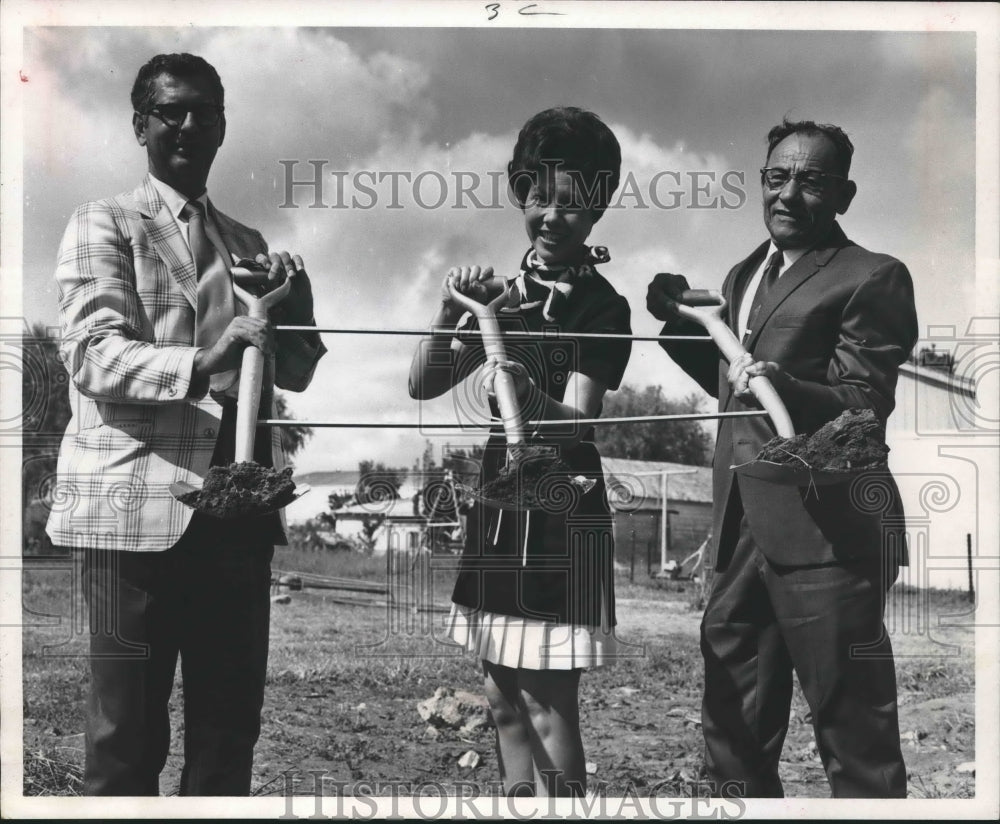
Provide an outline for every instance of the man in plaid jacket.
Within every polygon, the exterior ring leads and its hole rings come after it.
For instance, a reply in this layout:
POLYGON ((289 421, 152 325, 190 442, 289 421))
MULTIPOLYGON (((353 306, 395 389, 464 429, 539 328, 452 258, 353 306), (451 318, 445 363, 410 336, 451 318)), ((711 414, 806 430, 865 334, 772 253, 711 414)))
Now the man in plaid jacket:
MULTIPOLYGON (((157 55, 139 70, 132 92, 134 133, 147 153, 149 173, 135 191, 81 206, 72 215, 59 252, 57 272, 63 355, 69 375, 73 416, 63 440, 48 532, 54 543, 82 551, 84 592, 90 612, 92 682, 87 714, 85 793, 99 795, 156 795, 170 742, 168 706, 178 655, 182 663, 184 691, 184 765, 179 792, 191 795, 247 795, 250 789, 253 747, 259 734, 268 645, 270 565, 274 544, 286 542, 279 516, 224 523, 194 512, 173 499, 167 487, 176 480, 200 486, 210 465, 231 463, 235 449, 235 405, 231 392, 209 391, 213 379, 239 368, 244 348, 256 345, 272 358, 276 386, 303 391, 325 349, 316 333, 274 332, 271 323, 235 313, 214 343, 195 345, 195 331, 207 307, 198 303, 198 270, 191 252, 190 202, 200 202, 204 231, 225 265, 245 257, 267 266, 274 281, 292 278, 291 292, 280 307, 282 323, 314 324, 310 282, 299 257, 269 251, 261 235, 219 212, 207 197, 207 176, 225 134, 224 91, 216 70, 199 56, 157 55)), ((277 429, 257 436, 254 459, 280 468, 283 461, 277 429)))

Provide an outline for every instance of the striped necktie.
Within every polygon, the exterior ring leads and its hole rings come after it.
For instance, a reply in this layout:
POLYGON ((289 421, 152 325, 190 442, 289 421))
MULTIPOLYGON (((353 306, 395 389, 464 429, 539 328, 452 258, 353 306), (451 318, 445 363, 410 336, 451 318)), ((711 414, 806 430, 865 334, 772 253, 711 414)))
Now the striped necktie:
MULTIPOLYGON (((199 201, 189 201, 182 209, 181 216, 187 220, 189 242, 197 273, 197 305, 195 335, 195 345, 207 348, 216 343, 235 316, 235 305, 230 271, 224 259, 210 239, 206 231, 204 206, 199 201)), ((210 385, 212 392, 223 392, 232 387, 238 379, 239 369, 212 375, 210 385)))

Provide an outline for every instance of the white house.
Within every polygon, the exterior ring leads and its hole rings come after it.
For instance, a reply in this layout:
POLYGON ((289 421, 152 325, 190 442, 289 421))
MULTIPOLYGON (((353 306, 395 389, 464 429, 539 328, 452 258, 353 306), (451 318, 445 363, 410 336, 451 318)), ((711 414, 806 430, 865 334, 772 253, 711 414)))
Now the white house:
MULTIPOLYGON (((424 515, 418 513, 413 499, 421 488, 409 479, 399 487, 399 498, 343 506, 334 511, 329 511, 328 500, 331 494, 354 495, 361 475, 357 470, 308 473, 294 478, 297 485, 309 484, 310 491, 285 508, 287 524, 292 525, 305 522, 324 512, 336 518, 335 532, 338 537, 359 540, 364 536, 366 520, 370 523, 372 516, 378 516, 378 522, 371 535, 375 552, 380 554, 389 551, 418 549, 424 540, 428 521, 424 515)), ((448 529, 460 528, 460 523, 444 521, 433 524, 448 529)), ((331 530, 329 538, 335 537, 331 530)))
POLYGON ((914 357, 901 367, 896 393, 896 408, 887 425, 887 442, 890 448, 889 463, 903 496, 911 562, 899 579, 914 586, 968 589, 971 557, 973 584, 978 591, 977 568, 996 569, 997 480, 996 475, 997 442, 996 421, 988 418, 996 409, 988 393, 996 394, 996 339, 956 341, 953 334, 930 338, 919 343, 914 357))
MULTIPOLYGON (((303 523, 328 510, 329 496, 334 493, 343 496, 354 495, 361 475, 357 470, 336 470, 305 473, 293 479, 298 486, 305 484, 310 485, 310 491, 285 508, 286 521, 290 525, 303 523)), ((409 480, 405 480, 399 490, 400 498, 410 501, 419 488, 409 480)))

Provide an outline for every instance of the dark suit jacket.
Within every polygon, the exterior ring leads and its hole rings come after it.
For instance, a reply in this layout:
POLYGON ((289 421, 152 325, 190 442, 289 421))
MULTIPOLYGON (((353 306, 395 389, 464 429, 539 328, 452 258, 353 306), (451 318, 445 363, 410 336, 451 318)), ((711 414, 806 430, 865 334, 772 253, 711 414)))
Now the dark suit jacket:
MULTIPOLYGON (((890 256, 869 252, 847 239, 836 223, 827 241, 806 254, 784 272, 762 306, 756 328, 744 344, 755 359, 777 362, 791 378, 775 385, 790 414, 797 433, 811 433, 849 408, 871 408, 884 423, 893 408, 898 368, 915 345, 918 331, 911 278, 904 264, 890 256)), ((784 486, 742 477, 737 481, 743 508, 736 499, 733 466, 753 459, 764 443, 776 434, 768 417, 721 419, 714 462, 714 530, 717 567, 725 567, 736 540, 741 512, 745 511, 754 540, 772 563, 795 565, 875 558, 886 544, 900 563, 905 563, 905 547, 901 541, 902 509, 896 485, 889 473, 870 473, 851 483, 810 489, 784 486)), ((726 363, 711 343, 663 341, 660 345, 708 392, 719 399, 720 412, 756 408, 751 398, 746 403, 730 395, 726 363)), ((766 242, 730 271, 723 285, 730 327, 734 330, 742 292, 768 250, 766 242)), ((705 334, 701 326, 685 321, 668 323, 662 334, 705 334)))

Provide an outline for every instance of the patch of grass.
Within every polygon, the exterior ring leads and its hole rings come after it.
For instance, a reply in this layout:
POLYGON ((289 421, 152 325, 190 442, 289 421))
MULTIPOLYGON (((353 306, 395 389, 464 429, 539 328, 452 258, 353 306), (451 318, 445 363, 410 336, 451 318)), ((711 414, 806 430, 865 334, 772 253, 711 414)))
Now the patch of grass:
POLYGON ((366 555, 362 553, 344 550, 312 550, 291 546, 286 547, 276 547, 272 567, 277 569, 308 573, 324 576, 351 578, 380 581, 386 578, 387 564, 385 555, 366 555))
POLYGON ((910 691, 920 693, 921 699, 928 699, 944 697, 974 690, 974 674, 966 663, 960 659, 941 659, 935 660, 902 658, 896 660, 897 687, 899 691, 910 691))
POLYGON ((70 614, 69 606, 72 598, 73 572, 74 559, 68 555, 63 562, 41 566, 32 566, 31 559, 26 557, 22 573, 22 603, 26 611, 25 622, 28 626, 53 623, 52 619, 70 614))
MULTIPOLYGON (((352 552, 277 548, 273 567, 316 575, 398 585, 392 606, 371 597, 367 606, 338 603, 364 594, 314 589, 292 592, 290 603, 272 605, 270 649, 262 734, 257 748, 254 784, 262 794, 285 791, 285 772, 295 781, 311 779, 308 769, 326 769, 338 779, 440 780, 444 783, 497 780, 492 733, 461 737, 456 730, 429 737, 415 706, 443 685, 482 694, 481 664, 471 656, 442 645, 444 613, 414 610, 412 587, 430 587, 432 605, 449 605, 456 556, 435 556, 433 564, 409 566, 409 558, 391 568, 385 557, 352 552), (474 748, 484 760, 472 774, 456 766, 460 754, 474 748)), ((592 782, 606 781, 611 792, 665 782, 678 793, 686 793, 700 773, 703 743, 699 722, 703 664, 698 648, 697 615, 687 609, 694 583, 654 581, 642 576, 629 583, 626 572, 616 581, 622 642, 646 645, 640 654, 586 674, 581 683, 581 712, 588 759, 600 766, 592 782)), ((33 569, 24 573, 25 606, 33 612, 63 616, 62 624, 25 614, 24 646, 25 794, 79 795, 84 702, 88 677, 85 657, 42 655, 44 645, 57 645, 70 631, 72 577, 67 570, 33 569)), ((940 733, 951 752, 974 753, 972 717, 956 709, 926 709, 942 719, 937 727, 912 714, 924 700, 973 692, 972 650, 950 658, 932 657, 939 649, 917 629, 909 635, 912 657, 896 657, 900 691, 909 692, 902 710, 908 728, 940 733)), ((915 768, 914 794, 923 797, 964 797, 974 791, 974 778, 954 776, 943 761, 915 768)), ((902 587, 893 590, 892 603, 922 616, 960 612, 965 593, 914 590, 902 587)), ((814 736, 799 693, 785 751, 790 762, 810 765, 807 748, 814 736)), ((788 794, 808 797, 828 794, 819 770, 783 767, 788 794)), ((172 748, 161 786, 170 787, 180 779, 180 744, 172 748)), ((171 710, 175 741, 179 742, 182 720, 179 675, 171 710)), ((963 643, 972 633, 961 628, 941 637, 963 643)), ((76 638, 71 647, 85 653, 85 638, 76 638)))
POLYGON ((24 754, 24 771, 23 792, 25 796, 78 796, 82 794, 83 778, 83 769, 79 764, 73 763, 55 755, 50 751, 25 749, 24 754))
POLYGON ((925 799, 942 798, 975 798, 975 778, 960 777, 953 781, 946 782, 944 787, 938 785, 943 782, 925 781, 921 775, 910 775, 908 783, 908 797, 925 799))
POLYGON ((426 604, 449 605, 455 578, 456 556, 440 555, 430 556, 425 554, 405 552, 367 555, 360 552, 344 550, 314 550, 293 546, 276 548, 271 569, 311 576, 348 579, 367 582, 388 583, 397 593, 400 589, 409 591, 411 599, 417 598, 415 588, 419 588, 420 602, 426 604))
POLYGON ((912 608, 916 605, 927 610, 927 615, 940 617, 970 615, 975 611, 976 603, 970 602, 966 591, 955 589, 919 589, 909 585, 895 584, 890 591, 887 610, 912 608))

